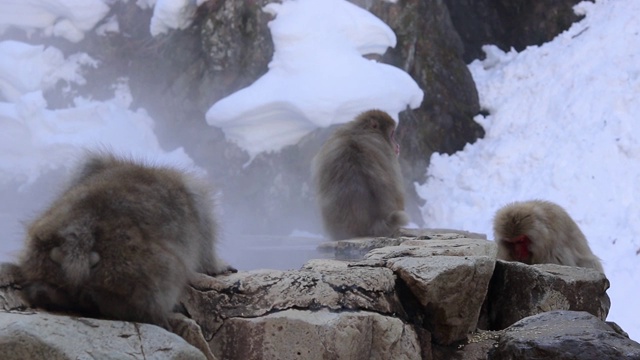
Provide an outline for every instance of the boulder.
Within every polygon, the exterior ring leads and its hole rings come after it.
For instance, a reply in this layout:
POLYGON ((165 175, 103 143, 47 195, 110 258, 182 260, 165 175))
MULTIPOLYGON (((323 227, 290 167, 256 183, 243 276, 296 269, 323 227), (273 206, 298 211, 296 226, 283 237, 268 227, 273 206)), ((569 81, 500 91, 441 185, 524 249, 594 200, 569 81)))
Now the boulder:
MULTIPOLYGON (((38 334, 33 337, 39 337, 46 338, 48 327, 43 327, 44 332, 40 332, 38 324, 41 320, 41 315, 48 315, 30 308, 23 298, 21 284, 22 278, 18 266, 11 263, 0 263, 0 314, 11 314, 15 317, 4 317, 8 319, 19 320, 21 326, 12 330, 11 326, 7 326, 8 335, 6 345, 16 347, 16 359, 22 358, 23 351, 32 351, 23 349, 19 343, 23 342, 22 338, 29 338, 31 333, 38 334), (35 316, 33 317, 25 317, 25 321, 20 320, 23 316, 35 316), (36 319, 31 322, 27 319, 36 319)), ((205 340, 198 324, 193 320, 188 318, 181 314, 177 313, 170 316, 169 322, 172 332, 178 335, 199 350, 207 360, 212 360, 216 359, 205 340)), ((86 336, 99 336, 104 329, 108 332, 115 328, 122 328, 127 326, 121 324, 135 325, 138 332, 138 325, 126 322, 102 320, 96 320, 98 325, 103 324, 102 330, 97 330, 95 334, 91 334, 89 329, 83 328, 86 336)), ((53 359, 60 359, 77 358, 67 354, 74 354, 75 349, 70 353, 64 348, 67 346, 76 347, 72 341, 62 345, 60 351, 54 347, 44 352, 60 353, 60 357, 53 359)), ((178 349, 174 357, 174 351, 167 347, 168 352, 161 357, 182 359, 181 343, 173 347, 178 349)), ((156 346, 156 339, 149 341, 139 336, 141 350, 148 348, 152 351, 156 346)), ((61 315, 51 315, 55 322, 65 325, 68 321, 81 319, 76 317, 69 317, 61 315)), ((171 334, 165 330, 154 325, 140 324, 151 328, 151 334, 152 338, 156 332, 171 334)), ((87 319, 84 324, 90 324, 95 319, 87 319)), ((106 343, 104 350, 107 350, 113 343, 106 343)), ((44 347, 37 345, 37 349, 47 349, 45 343, 44 347)), ((137 358, 136 355, 130 355, 134 357, 121 357, 124 358, 137 358)), ((170 342, 172 337, 170 337, 165 341, 170 342)), ((32 359, 39 359, 36 354, 32 359)), ((117 352, 113 354, 119 359, 117 352)), ((50 319, 45 316, 43 321, 50 319)), ((94 328, 100 329, 99 325, 94 328)), ((159 338, 165 336, 160 334, 159 338)))
POLYGON ((595 316, 585 312, 556 310, 543 313, 523 319, 507 328, 500 337, 497 346, 489 352, 488 359, 493 360, 522 359, 589 360, 640 359, 640 344, 616 332, 608 325, 595 316))
POLYGON ((564 266, 552 264, 535 265, 531 266, 516 262, 507 262, 498 260, 492 279, 488 297, 489 329, 494 330, 503 329, 524 318, 533 315, 554 310, 586 311, 601 320, 605 320, 610 307, 610 300, 606 292, 609 287, 609 282, 605 275, 592 269, 564 266))
POLYGON ((258 270, 215 277, 201 276, 196 279, 183 297, 182 301, 187 311, 200 325, 207 340, 211 339, 226 320, 238 317, 258 317, 271 313, 291 309, 304 309, 315 310, 326 309, 335 311, 346 310, 352 311, 361 310, 372 311, 384 314, 403 314, 403 310, 395 290, 395 277, 390 269, 372 264, 359 264, 329 260, 318 260, 299 270, 284 271, 270 270, 258 270))
POLYGON ((408 287, 420 306, 416 311, 423 320, 424 325, 431 333, 435 342, 440 344, 447 345, 465 339, 476 327, 482 304, 487 291, 495 260, 484 256, 467 256, 463 257, 449 256, 434 256, 429 258, 425 257, 414 258, 410 257, 397 258, 388 260, 388 265, 408 287))
POLYGON ((476 327, 484 299, 487 293, 495 262, 496 246, 494 242, 480 239, 469 239, 460 234, 436 234, 427 240, 409 239, 398 246, 391 246, 373 250, 364 257, 370 260, 386 260, 387 265, 404 283, 404 285, 416 300, 415 306, 405 302, 405 307, 411 308, 415 315, 421 319, 426 329, 430 331, 436 343, 446 345, 465 339, 476 327))
POLYGON ((178 336, 154 325, 102 320, 88 318, 61 316, 44 313, 20 313, 0 312, 0 345, 3 360, 45 360, 100 359, 182 359, 186 360, 207 359, 202 353, 178 336))
POLYGON ((213 338, 211 344, 214 351, 220 358, 232 360, 295 359, 317 360, 328 359, 349 359, 354 360, 383 359, 422 359, 421 350, 416 333, 411 326, 396 318, 366 311, 356 312, 332 312, 325 310, 314 311, 290 309, 256 318, 234 318, 227 320, 213 338))

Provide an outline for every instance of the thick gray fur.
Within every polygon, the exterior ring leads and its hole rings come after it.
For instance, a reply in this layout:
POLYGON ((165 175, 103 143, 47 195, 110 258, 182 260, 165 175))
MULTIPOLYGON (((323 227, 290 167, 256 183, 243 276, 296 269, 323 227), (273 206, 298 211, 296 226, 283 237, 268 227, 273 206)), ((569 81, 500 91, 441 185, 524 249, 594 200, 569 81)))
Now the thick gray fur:
POLYGON ((508 240, 521 235, 526 235, 531 241, 529 249, 531 257, 527 263, 532 264, 539 264, 550 263, 562 265, 590 268, 603 272, 603 268, 599 258, 595 256, 590 248, 585 236, 570 215, 560 206, 552 202, 540 200, 533 200, 507 204, 496 212, 493 225, 494 233, 494 238, 498 246, 498 258, 513 262, 514 258, 510 252, 508 240))
POLYGON ((402 177, 396 151, 397 145, 392 137, 397 123, 386 113, 379 110, 370 110, 359 115, 356 119, 336 130, 323 146, 313 161, 312 170, 317 192, 317 197, 326 232, 335 240, 369 236, 392 236, 402 226, 408 222, 408 217, 404 210, 404 191, 402 177))
POLYGON ((200 272, 212 275, 233 270, 215 255, 217 225, 213 215, 213 202, 209 188, 203 180, 189 174, 169 168, 145 165, 105 153, 90 153, 62 195, 39 217, 28 226, 25 248, 19 263, 25 282, 25 295, 32 306, 121 320, 151 323, 167 327, 167 318, 193 273, 200 272))

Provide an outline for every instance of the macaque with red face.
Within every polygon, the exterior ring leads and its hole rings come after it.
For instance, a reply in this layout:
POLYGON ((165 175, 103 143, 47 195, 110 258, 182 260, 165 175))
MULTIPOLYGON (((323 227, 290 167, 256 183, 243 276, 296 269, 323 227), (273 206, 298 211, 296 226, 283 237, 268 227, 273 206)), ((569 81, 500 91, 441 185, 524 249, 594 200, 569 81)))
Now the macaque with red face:
POLYGON ((321 149, 314 159, 312 169, 317 191, 317 196, 326 232, 335 240, 369 236, 392 236, 402 226, 408 222, 408 217, 404 210, 404 190, 398 157, 400 148, 394 137, 396 122, 385 112, 378 110, 371 110, 363 113, 334 132, 321 149))
POLYGON ((532 201, 516 202, 507 205, 498 210, 494 218, 493 228, 494 232, 494 238, 498 246, 497 259, 512 261, 517 261, 528 264, 539 264, 550 263, 562 265, 592 268, 603 273, 603 268, 598 258, 593 254, 583 233, 565 210, 558 205, 547 201, 533 200, 532 201))

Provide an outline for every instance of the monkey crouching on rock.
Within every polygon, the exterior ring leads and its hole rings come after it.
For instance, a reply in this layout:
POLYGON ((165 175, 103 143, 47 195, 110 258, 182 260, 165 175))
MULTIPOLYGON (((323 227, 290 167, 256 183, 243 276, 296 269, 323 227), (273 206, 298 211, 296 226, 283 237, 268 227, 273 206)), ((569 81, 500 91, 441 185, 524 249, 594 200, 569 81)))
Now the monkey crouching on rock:
POLYGON ((604 272, 600 261, 592 252, 584 235, 578 226, 564 209, 558 205, 547 201, 533 200, 508 204, 497 211, 493 222, 494 238, 498 246, 497 259, 522 262, 528 264, 542 264, 546 263, 589 268, 604 272))
POLYGON ((213 201, 211 192, 203 180, 189 174, 169 168, 149 166, 103 153, 90 153, 62 195, 40 216, 28 226, 25 247, 18 264, 24 279, 24 294, 30 305, 53 311, 66 311, 102 318, 155 324, 168 329, 168 318, 180 295, 194 273, 199 272, 214 275, 234 270, 215 254, 217 225, 213 215, 213 201))
POLYGON ((368 236, 391 236, 402 226, 408 223, 408 217, 404 210, 404 191, 402 177, 398 160, 399 146, 394 138, 396 123, 385 111, 371 110, 358 115, 355 119, 336 130, 326 142, 313 160, 312 171, 315 182, 317 197, 325 229, 334 240, 368 236))

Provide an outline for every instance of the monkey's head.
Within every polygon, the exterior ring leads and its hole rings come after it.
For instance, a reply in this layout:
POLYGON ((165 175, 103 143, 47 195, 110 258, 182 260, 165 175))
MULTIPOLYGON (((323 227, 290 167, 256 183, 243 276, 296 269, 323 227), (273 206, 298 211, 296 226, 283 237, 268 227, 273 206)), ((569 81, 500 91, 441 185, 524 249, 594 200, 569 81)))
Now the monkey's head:
POLYGON ((359 130, 369 132, 380 133, 384 139, 392 148, 397 156, 399 155, 400 147, 395 138, 395 133, 396 123, 390 115, 383 111, 374 109, 364 112, 357 116, 354 122, 354 127, 359 130))
POLYGON ((61 285, 66 291, 73 292, 83 287, 90 276, 91 269, 98 264, 100 257, 92 248, 94 243, 94 236, 89 225, 78 219, 66 224, 66 217, 58 218, 54 216, 45 216, 33 224, 28 231, 25 251, 21 262, 26 282, 42 282, 61 285))
POLYGON ((531 241, 527 235, 520 235, 515 237, 506 239, 501 239, 500 241, 501 245, 507 248, 508 253, 513 260, 527 264, 531 264, 532 253, 530 249, 531 241))
POLYGON ((539 250, 535 239, 540 237, 540 222, 532 208, 522 203, 512 203, 502 208, 495 214, 493 227, 494 231, 494 238, 498 246, 498 258, 513 261, 517 261, 528 264, 532 264, 534 256, 539 250))
POLYGON ((33 307, 43 308, 52 311, 65 311, 84 310, 93 313, 95 307, 92 300, 85 295, 86 284, 90 276, 90 268, 99 262, 99 256, 94 252, 82 253, 82 245, 71 244, 78 241, 77 235, 53 231, 45 225, 44 227, 32 227, 27 238, 27 245, 20 262, 20 268, 23 278, 23 294, 28 303, 33 307))

